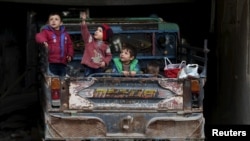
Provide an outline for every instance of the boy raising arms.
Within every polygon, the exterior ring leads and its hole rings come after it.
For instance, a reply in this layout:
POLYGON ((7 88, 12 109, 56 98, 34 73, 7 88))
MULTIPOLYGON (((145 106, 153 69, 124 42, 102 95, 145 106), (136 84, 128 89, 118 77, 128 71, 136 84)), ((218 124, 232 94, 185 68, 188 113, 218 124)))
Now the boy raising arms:
POLYGON ((112 71, 114 73, 121 73, 125 76, 134 76, 139 73, 140 73, 140 67, 136 58, 137 53, 135 48, 131 46, 125 45, 127 46, 123 46, 121 51, 119 57, 113 58, 113 63, 114 63, 112 71))
POLYGON ((86 12, 81 12, 82 23, 81 26, 81 32, 85 47, 84 49, 84 53, 82 58, 81 63, 84 67, 84 76, 87 76, 93 73, 99 73, 103 72, 105 67, 108 66, 112 58, 112 56, 110 48, 108 42, 109 44, 109 39, 113 36, 113 32, 111 28, 106 24, 102 24, 101 26, 98 26, 93 36, 90 33, 87 26, 86 21, 87 15, 86 17, 86 12))
POLYGON ((35 37, 37 43, 41 43, 42 44, 46 47, 48 48, 48 55, 49 69, 52 74, 61 76, 65 76, 66 74, 66 64, 72 60, 74 52, 72 41, 69 34, 66 31, 64 26, 63 25, 62 19, 60 14, 55 12, 50 14, 48 20, 48 24, 41 29, 41 32, 37 33, 35 37))

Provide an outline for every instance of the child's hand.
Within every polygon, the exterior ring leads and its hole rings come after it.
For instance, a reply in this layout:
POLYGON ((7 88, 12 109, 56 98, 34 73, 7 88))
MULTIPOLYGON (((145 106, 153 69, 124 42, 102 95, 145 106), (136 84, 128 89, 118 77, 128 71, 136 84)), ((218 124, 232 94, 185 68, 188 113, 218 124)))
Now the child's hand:
POLYGON ((85 24, 85 23, 87 16, 86 12, 84 11, 80 13, 80 18, 82 19, 82 23, 85 24))
POLYGON ((49 46, 47 42, 43 42, 43 44, 46 48, 47 47, 49 46))
POLYGON ((105 62, 101 62, 100 65, 101 68, 104 68, 105 66, 105 62))
POLYGON ((43 45, 46 47, 48 47, 48 43, 47 42, 43 42, 43 45))
POLYGON ((122 71, 123 75, 126 76, 130 76, 130 72, 128 71, 122 71))
POLYGON ((66 56, 67 62, 70 62, 72 60, 71 56, 66 56))
POLYGON ((125 75, 123 76, 135 76, 136 74, 136 72, 134 71, 123 71, 121 72, 125 75))
POLYGON ((136 74, 136 72, 135 71, 131 71, 130 74, 130 76, 135 76, 136 74))

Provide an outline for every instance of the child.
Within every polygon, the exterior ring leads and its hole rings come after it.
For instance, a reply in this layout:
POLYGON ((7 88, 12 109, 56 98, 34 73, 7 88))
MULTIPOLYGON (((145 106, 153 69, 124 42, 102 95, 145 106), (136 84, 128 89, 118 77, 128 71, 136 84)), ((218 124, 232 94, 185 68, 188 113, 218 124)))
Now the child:
POLYGON ((113 67, 112 72, 115 73, 121 73, 125 76, 134 76, 139 73, 140 73, 140 67, 136 58, 137 53, 135 48, 131 46, 125 45, 127 46, 123 46, 119 57, 113 58, 113 67))
POLYGON ((92 37, 85 22, 86 18, 86 12, 82 12, 81 15, 82 21, 81 28, 81 32, 83 40, 85 44, 85 46, 84 53, 82 58, 81 63, 84 67, 85 71, 84 72, 84 76, 87 76, 93 73, 100 73, 104 71, 104 68, 108 66, 112 58, 112 56, 110 48, 108 43, 110 38, 113 36, 113 32, 111 28, 106 24, 104 24, 98 27, 93 36, 92 37))
POLYGON ((37 43, 41 43, 42 44, 46 47, 48 48, 48 55, 49 69, 52 74, 61 76, 65 76, 66 74, 66 67, 67 63, 71 61, 73 57, 74 51, 72 41, 70 36, 66 31, 62 21, 61 15, 58 13, 51 13, 49 16, 48 20, 48 24, 42 28, 40 33, 37 33, 35 38, 37 43))
POLYGON ((158 64, 155 62, 152 61, 147 64, 147 68, 146 73, 149 74, 153 74, 153 76, 157 77, 157 76, 159 73, 160 68, 158 64))

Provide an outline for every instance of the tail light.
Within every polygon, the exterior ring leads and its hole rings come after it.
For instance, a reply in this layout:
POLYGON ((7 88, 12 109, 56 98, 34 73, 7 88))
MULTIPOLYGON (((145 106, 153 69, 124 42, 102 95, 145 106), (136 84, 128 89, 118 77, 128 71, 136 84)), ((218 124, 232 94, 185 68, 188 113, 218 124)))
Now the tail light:
POLYGON ((191 85, 192 99, 192 107, 194 108, 198 108, 199 106, 199 97, 200 87, 199 80, 191 80, 191 85))
POLYGON ((51 94, 52 100, 56 100, 60 99, 60 94, 59 90, 53 90, 52 88, 51 94))
POLYGON ((51 94, 52 106, 60 106, 60 94, 61 96, 60 90, 61 86, 60 79, 57 77, 55 77, 51 79, 51 94))
POLYGON ((200 91, 200 87, 199 80, 191 80, 191 92, 194 93, 199 93, 200 91))

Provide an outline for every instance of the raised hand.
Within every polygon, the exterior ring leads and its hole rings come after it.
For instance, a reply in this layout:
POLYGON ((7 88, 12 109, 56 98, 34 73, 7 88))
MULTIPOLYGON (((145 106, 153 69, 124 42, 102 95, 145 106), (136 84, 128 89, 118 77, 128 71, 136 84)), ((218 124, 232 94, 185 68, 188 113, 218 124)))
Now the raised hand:
POLYGON ((85 22, 87 17, 87 13, 84 11, 80 13, 80 17, 82 20, 82 24, 83 24, 87 23, 85 22))

